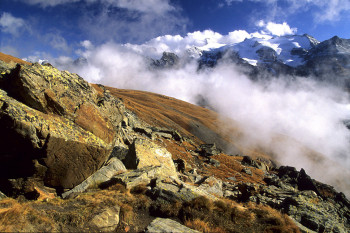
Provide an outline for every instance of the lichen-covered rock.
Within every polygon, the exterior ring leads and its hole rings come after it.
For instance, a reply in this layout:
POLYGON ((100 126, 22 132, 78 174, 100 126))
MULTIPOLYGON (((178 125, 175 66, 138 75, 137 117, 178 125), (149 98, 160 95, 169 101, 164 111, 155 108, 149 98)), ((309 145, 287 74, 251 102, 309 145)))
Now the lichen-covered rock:
POLYGON ((156 232, 167 233, 178 232, 195 233, 199 233, 199 231, 194 230, 187 227, 175 221, 170 219, 160 218, 156 218, 156 219, 152 221, 149 225, 146 230, 146 232, 151 233, 156 232))
POLYGON ((117 134, 117 130, 122 118, 123 106, 121 101, 106 93, 99 93, 89 84, 77 75, 64 71, 60 71, 49 65, 43 65, 36 64, 31 66, 25 65, 18 65, 8 73, 4 74, 0 80, 0 178, 1 189, 5 194, 12 195, 17 192, 9 180, 21 178, 26 180, 30 177, 37 182, 59 189, 72 188, 83 181, 101 167, 109 156, 113 148, 117 134))

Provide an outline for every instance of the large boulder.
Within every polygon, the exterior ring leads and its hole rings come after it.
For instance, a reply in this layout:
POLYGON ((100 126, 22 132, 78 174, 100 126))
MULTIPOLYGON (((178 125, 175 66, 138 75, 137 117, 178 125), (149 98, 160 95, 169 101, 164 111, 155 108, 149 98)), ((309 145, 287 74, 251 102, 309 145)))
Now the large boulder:
POLYGON ((171 176, 177 178, 177 173, 175 165, 172 159, 171 153, 167 151, 164 147, 159 146, 152 141, 147 139, 136 139, 132 145, 130 146, 129 151, 127 155, 123 161, 127 169, 138 169, 150 166, 161 166, 161 172, 160 176, 167 177, 171 176))
POLYGON ((14 185, 18 179, 35 181, 60 190, 72 188, 80 183, 101 167, 109 156, 113 148, 117 134, 118 127, 122 119, 123 105, 121 101, 113 97, 107 92, 97 92, 92 86, 77 75, 64 71, 60 71, 49 65, 35 64, 31 66, 25 65, 18 65, 8 73, 2 74, 0 78, 0 178, 0 189, 6 194, 15 195, 24 190, 19 186, 28 186, 27 184, 19 185, 14 185))

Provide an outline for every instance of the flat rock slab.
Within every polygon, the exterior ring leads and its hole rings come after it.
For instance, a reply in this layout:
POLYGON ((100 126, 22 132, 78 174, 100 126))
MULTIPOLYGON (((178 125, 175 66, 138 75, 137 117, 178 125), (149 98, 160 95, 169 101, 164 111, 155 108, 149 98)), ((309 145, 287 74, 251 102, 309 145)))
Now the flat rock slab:
POLYGON ((119 159, 115 158, 111 158, 108 163, 81 183, 72 189, 62 194, 62 197, 65 198, 72 194, 73 193, 78 193, 83 192, 89 188, 92 187, 96 187, 102 183, 107 181, 111 179, 115 174, 126 172, 126 169, 124 165, 119 159))
POLYGON ((156 232, 167 233, 183 233, 200 233, 200 232, 189 228, 175 221, 170 219, 161 218, 157 218, 151 222, 147 228, 145 232, 150 233, 156 232))

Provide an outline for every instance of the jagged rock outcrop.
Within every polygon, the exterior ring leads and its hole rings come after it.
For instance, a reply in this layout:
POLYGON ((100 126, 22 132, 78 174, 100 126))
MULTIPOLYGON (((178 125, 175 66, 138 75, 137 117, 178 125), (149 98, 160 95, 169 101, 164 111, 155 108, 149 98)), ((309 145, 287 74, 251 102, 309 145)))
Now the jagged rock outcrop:
POLYGON ((318 182, 310 178, 302 168, 299 172, 294 167, 282 166, 277 169, 277 174, 267 174, 264 180, 268 185, 263 185, 244 183, 239 183, 236 185, 224 184, 224 196, 239 201, 250 201, 270 206, 287 214, 293 218, 301 227, 306 232, 347 232, 350 226, 350 202, 345 198, 344 194, 336 192, 332 187, 318 182))
POLYGON ((180 60, 178 56, 176 54, 169 52, 163 52, 161 59, 157 60, 153 60, 151 66, 160 69, 169 68, 173 68, 179 65, 180 60))
POLYGON ((9 72, 2 72, 0 80, 0 137, 0 145, 1 149, 0 156, 1 190, 7 194, 15 195, 30 192, 35 182, 60 189, 72 188, 80 183, 102 166, 112 151, 117 135, 117 129, 122 119, 123 106, 121 101, 112 96, 108 92, 98 93, 92 86, 77 75, 64 71, 59 71, 49 64, 42 66, 38 64, 30 65, 18 65, 9 72))

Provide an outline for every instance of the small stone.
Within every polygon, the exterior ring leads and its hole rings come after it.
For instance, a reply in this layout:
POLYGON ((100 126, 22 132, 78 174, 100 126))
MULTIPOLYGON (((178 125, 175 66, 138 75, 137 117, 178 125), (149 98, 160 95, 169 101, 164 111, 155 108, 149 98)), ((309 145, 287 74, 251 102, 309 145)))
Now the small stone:
POLYGON ((109 207, 103 210, 98 214, 93 217, 90 223, 93 226, 97 228, 102 231, 114 231, 117 226, 118 226, 119 222, 119 218, 120 208, 119 206, 112 207, 114 208, 109 207))
POLYGON ((238 180, 234 177, 229 177, 227 179, 232 181, 236 181, 238 180))
POLYGON ((247 168, 243 168, 242 171, 243 172, 249 175, 252 175, 252 173, 251 169, 247 168))
POLYGON ((220 162, 219 161, 215 159, 209 158, 208 161, 209 164, 214 166, 215 167, 219 167, 220 166, 220 162))

